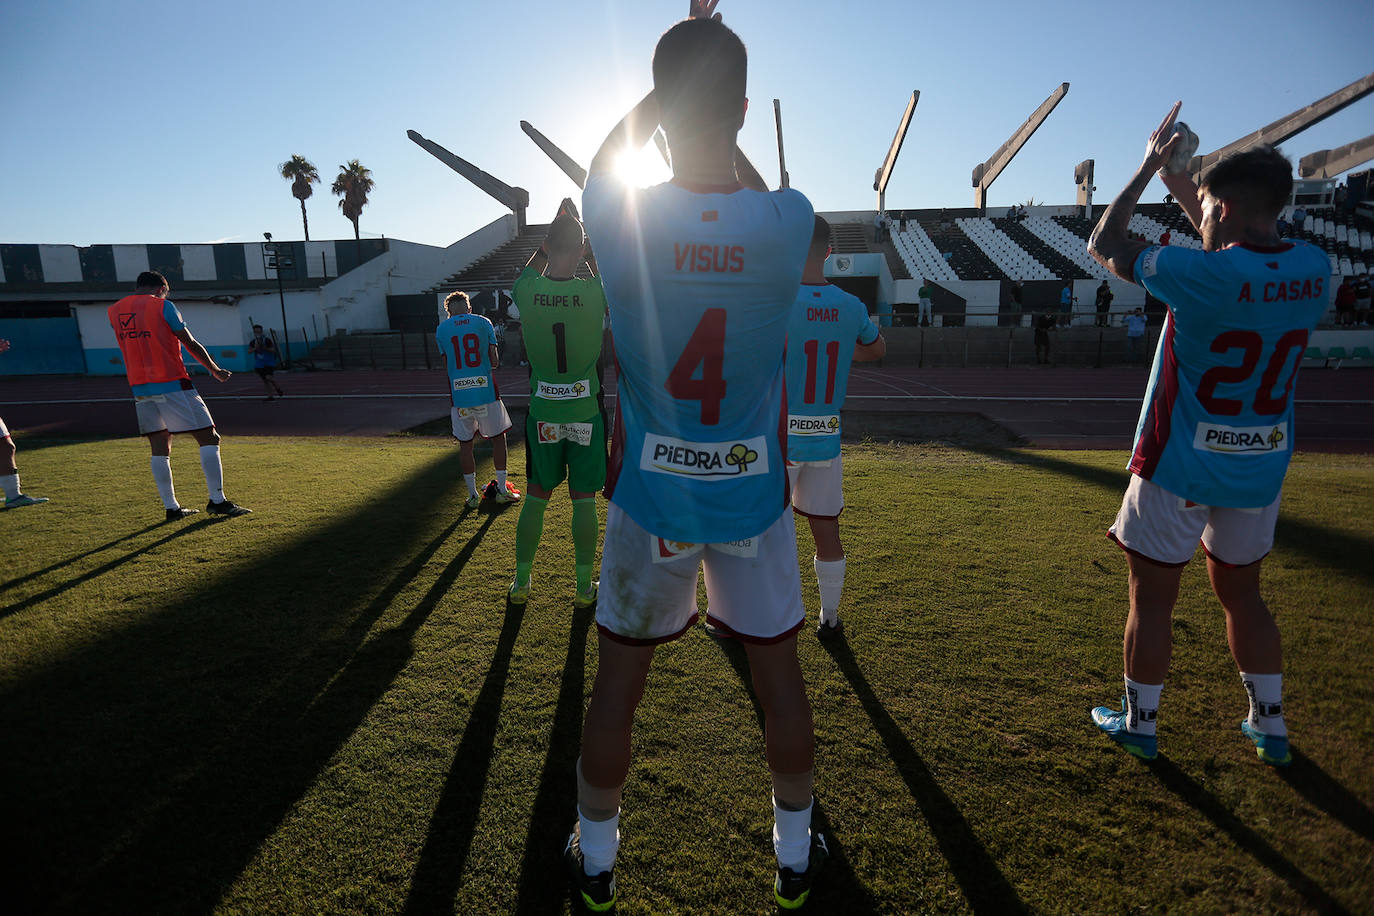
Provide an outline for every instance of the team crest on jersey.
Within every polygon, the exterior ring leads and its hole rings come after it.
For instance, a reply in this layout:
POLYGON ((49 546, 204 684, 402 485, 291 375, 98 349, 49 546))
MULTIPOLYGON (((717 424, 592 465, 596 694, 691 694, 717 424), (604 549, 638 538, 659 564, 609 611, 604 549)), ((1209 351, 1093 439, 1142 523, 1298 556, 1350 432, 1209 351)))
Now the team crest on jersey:
POLYGON ((788 436, 828 436, 838 434, 840 429, 840 415, 817 416, 797 415, 788 415, 788 436))
POLYGON ((1231 427, 1218 424, 1200 423, 1197 427, 1193 444, 1196 449, 1217 453, 1236 454, 1264 454, 1289 450, 1289 440, 1286 423, 1270 426, 1248 427, 1231 427))
POLYGON ((485 376, 471 376, 453 379, 452 382, 454 391, 461 391, 488 387, 489 379, 485 376))
POLYGON ((573 382, 563 383, 552 383, 540 380, 537 384, 535 396, 547 400, 560 401, 581 399, 587 395, 590 389, 590 382, 587 378, 573 382))
POLYGON ((705 545, 701 544, 674 541, 650 535, 652 559, 654 563, 661 563, 673 561, 691 556, 703 550, 705 545))
POLYGON ((768 473, 767 447, 765 437, 759 436, 743 440, 701 443, 646 433, 640 464, 641 470, 706 480, 722 480, 745 476, 764 475, 768 473))

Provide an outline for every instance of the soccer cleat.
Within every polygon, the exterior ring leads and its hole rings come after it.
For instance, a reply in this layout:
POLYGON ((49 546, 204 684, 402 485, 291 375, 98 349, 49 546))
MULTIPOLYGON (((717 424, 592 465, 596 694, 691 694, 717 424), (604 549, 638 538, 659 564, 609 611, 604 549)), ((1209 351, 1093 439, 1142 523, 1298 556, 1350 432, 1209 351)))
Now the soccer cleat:
POLYGON ((1257 757, 1263 762, 1271 766, 1284 767, 1291 764, 1292 758, 1287 738, 1266 734, 1253 727, 1247 719, 1240 722, 1240 731, 1255 744, 1257 757))
POLYGON ((499 504, 504 504, 515 503, 521 499, 521 493, 517 490, 507 481, 504 492, 499 486, 494 488, 493 500, 499 504))
POLYGON ((227 499, 217 503, 212 501, 207 504, 206 512, 210 514, 225 517, 236 517, 251 514, 252 510, 237 505, 227 499))
POLYGON ((527 601, 532 588, 532 575, 522 586, 519 582, 518 579, 514 580, 508 590, 508 601, 514 605, 524 605, 527 601))
POLYGON ((200 510, 186 507, 179 507, 166 510, 166 521, 178 521, 199 513, 200 510))
POLYGON ((564 860, 571 874, 572 879, 580 894, 584 906, 591 912, 608 912, 616 906, 616 889, 613 871, 605 871, 593 876, 586 875, 583 865, 584 859, 580 844, 580 823, 575 825, 569 836, 564 852, 564 860))
POLYGON ((7 499, 4 504, 5 510, 41 504, 49 501, 49 498, 33 497, 22 493, 12 499, 7 499))
POLYGON ((582 609, 590 607, 596 604, 598 595, 599 582, 591 582, 586 590, 578 589, 574 597, 573 604, 575 608, 582 609))
POLYGON ((1126 701, 1123 697, 1121 711, 1114 711, 1104 706, 1095 707, 1091 713, 1092 719, 1103 732, 1130 754, 1144 760, 1154 760, 1157 756, 1157 736, 1131 733, 1127 730, 1126 701))
POLYGON ((714 625, 708 621, 703 624, 706 634, 714 639, 721 640, 726 640, 734 638, 732 634, 714 625))
POLYGON ((774 895, 777 905, 784 909, 798 909, 805 905, 815 877, 817 873, 828 857, 828 847, 824 835, 813 828, 811 832, 811 843, 807 867, 804 871, 799 873, 785 867, 780 867, 775 876, 774 895))
POLYGON ((844 633, 844 623, 836 616, 833 622, 828 624, 823 620, 819 621, 815 631, 818 638, 825 640, 840 636, 844 633))
POLYGON ((476 493, 472 493, 467 498, 465 502, 466 508, 474 510, 479 508, 482 498, 480 494, 476 493))

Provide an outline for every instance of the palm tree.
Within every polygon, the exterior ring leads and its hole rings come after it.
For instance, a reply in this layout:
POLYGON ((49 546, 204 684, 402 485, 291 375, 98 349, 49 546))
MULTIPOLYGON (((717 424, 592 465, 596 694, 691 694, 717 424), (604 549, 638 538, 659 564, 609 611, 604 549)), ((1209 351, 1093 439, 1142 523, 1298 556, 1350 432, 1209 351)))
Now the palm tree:
POLYGON ((301 155, 293 155, 289 161, 280 165, 279 170, 282 178, 292 181, 292 194, 300 203, 305 236, 305 240, 309 241, 308 224, 305 202, 314 192, 310 185, 321 181, 316 167, 301 155))
POLYGON ((352 159, 345 165, 341 165, 339 174, 335 179, 331 188, 332 193, 340 196, 339 206, 344 216, 352 222, 355 232, 355 240, 360 242, 360 234, 358 224, 362 210, 368 201, 368 195, 374 186, 370 170, 362 166, 357 159, 352 159))

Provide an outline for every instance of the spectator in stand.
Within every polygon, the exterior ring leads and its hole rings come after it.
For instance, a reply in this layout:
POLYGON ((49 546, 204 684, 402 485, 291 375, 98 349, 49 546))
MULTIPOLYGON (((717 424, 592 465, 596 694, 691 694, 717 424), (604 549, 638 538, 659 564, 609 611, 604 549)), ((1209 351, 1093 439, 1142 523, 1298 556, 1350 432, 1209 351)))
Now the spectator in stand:
POLYGON ((1073 296, 1072 285, 1070 281, 1066 281, 1060 293, 1060 309, 1059 324, 1061 327, 1071 325, 1072 313, 1073 296))
POLYGON ((920 326, 929 327, 933 321, 932 304, 932 292, 929 281, 925 281, 918 290, 919 306, 918 322, 920 326))
POLYGON ((1167 229, 1160 235, 1159 244, 1166 246, 1170 244, 1171 238, 1171 232, 1167 229))
POLYGON ((1277 233, 1280 238, 1286 238, 1290 232, 1290 226, 1287 220, 1281 215, 1280 216, 1277 222, 1277 233))
POLYGON ((1334 207, 1339 211, 1346 209, 1346 202, 1348 195, 1348 190, 1344 182, 1335 188, 1333 199, 1334 207))
POLYGON ((1104 328, 1109 326, 1109 317, 1110 305, 1114 298, 1114 294, 1110 288, 1108 281, 1104 279, 1096 291, 1095 297, 1096 319, 1096 326, 1104 328))
POLYGON ((1338 326, 1349 326, 1355 319, 1355 291, 1350 277, 1343 277, 1335 295, 1335 321, 1338 326))
POLYGON ((1354 321, 1357 325, 1366 323, 1371 317, 1370 313, 1371 305, 1371 285, 1368 273, 1361 273, 1353 284, 1354 294, 1354 321))
POLYGON ((1024 307, 1023 296, 1023 284, 1018 280, 1012 283, 1010 295, 1011 295, 1011 306, 1014 313, 1021 313, 1024 307))
POLYGON ((884 216, 882 210, 877 210, 873 219, 874 233, 874 239, 875 243, 881 242, 883 233, 884 223, 884 216))
POLYGON ((1137 307, 1134 311, 1128 314, 1125 319, 1127 330, 1126 345, 1128 362, 1135 363, 1141 360, 1141 346, 1145 333, 1147 321, 1142 308, 1137 307))
POLYGON ((1008 221, 1015 220, 1017 213, 1017 209, 1016 205, 1012 205, 1007 211, 1006 218, 1008 221))
POLYGON ((1292 225, 1294 233, 1299 235, 1303 232, 1305 223, 1307 216, 1307 212, 1302 206, 1298 206, 1292 212, 1292 225))
POLYGON ((1047 312, 1033 318, 1034 340, 1036 352, 1037 364, 1050 364, 1050 350, 1049 331, 1055 327, 1056 321, 1054 316, 1047 312))

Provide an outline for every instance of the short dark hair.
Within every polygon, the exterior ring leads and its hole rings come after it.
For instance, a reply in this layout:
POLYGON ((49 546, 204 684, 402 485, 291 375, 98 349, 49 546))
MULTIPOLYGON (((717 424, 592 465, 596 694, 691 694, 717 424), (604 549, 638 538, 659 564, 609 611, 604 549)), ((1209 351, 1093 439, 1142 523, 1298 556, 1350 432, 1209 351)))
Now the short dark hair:
POLYGON ((810 252, 813 254, 825 251, 831 245, 831 231, 830 224, 821 216, 817 214, 814 218, 813 233, 811 239, 810 252))
POLYGON ((581 247, 583 240, 583 229, 581 223, 574 217, 567 213, 560 213, 551 224, 547 237, 548 250, 550 254, 564 254, 581 247))
POLYGON ((1260 210, 1277 214, 1287 204, 1292 192, 1293 182, 1291 162, 1275 147, 1263 144, 1223 158, 1203 178, 1202 189, 1218 199, 1251 203, 1260 210))
POLYGON ((252 327, 253 330, 262 330, 262 326, 259 324, 254 324, 252 327))
POLYGON ((159 271, 142 271, 136 278, 136 288, 147 288, 158 289, 168 285, 166 278, 159 271))
POLYGON ((655 96, 660 110, 660 122, 669 136, 689 137, 714 133, 727 133, 732 136, 739 131, 746 96, 747 54, 744 44, 734 32, 717 20, 694 18, 679 22, 662 35, 656 47, 652 63, 655 96))

